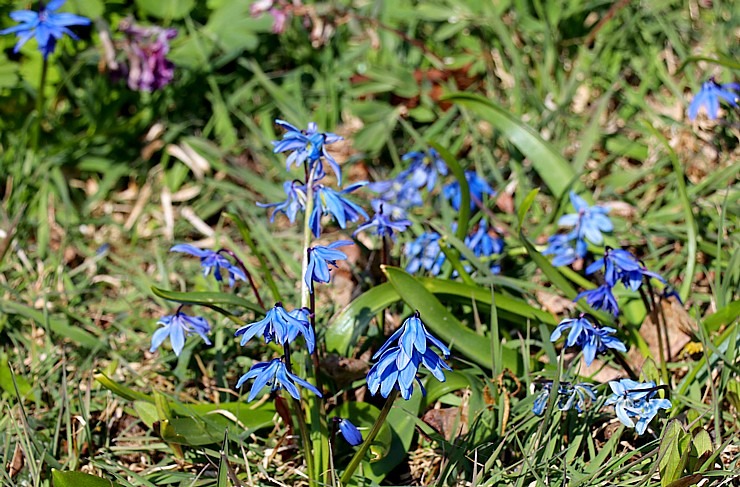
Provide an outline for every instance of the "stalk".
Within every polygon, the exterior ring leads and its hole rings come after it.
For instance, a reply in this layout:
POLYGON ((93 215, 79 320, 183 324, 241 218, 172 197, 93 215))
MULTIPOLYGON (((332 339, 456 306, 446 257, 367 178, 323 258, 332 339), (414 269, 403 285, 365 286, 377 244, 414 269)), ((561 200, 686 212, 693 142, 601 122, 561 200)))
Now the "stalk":
POLYGON ((398 396, 399 391, 394 389, 388 397, 373 427, 353 457, 341 478, 340 483, 345 486, 352 477, 355 471, 360 464, 370 446, 384 424, 393 404, 398 396))
POLYGON ((264 304, 261 298, 256 285, 250 273, 241 259, 232 251, 230 249, 222 248, 216 253, 226 253, 234 259, 245 274, 251 287, 254 294, 259 305, 263 310, 267 309, 264 304))
MULTIPOLYGON (((310 437, 303 413, 301 401, 291 397, 291 403, 297 420, 302 441, 302 445, 309 479, 309 484, 312 486, 317 485, 316 479, 313 474, 314 470, 311 444, 310 437)), ((292 369, 290 349, 290 343, 284 343, 284 355, 286 370, 292 374, 292 369)))

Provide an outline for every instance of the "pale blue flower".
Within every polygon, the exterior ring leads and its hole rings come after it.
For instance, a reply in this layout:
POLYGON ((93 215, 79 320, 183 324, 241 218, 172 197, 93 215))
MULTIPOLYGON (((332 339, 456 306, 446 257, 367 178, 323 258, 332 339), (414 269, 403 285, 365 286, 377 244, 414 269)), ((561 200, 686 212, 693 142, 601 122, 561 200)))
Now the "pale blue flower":
POLYGON ((310 167, 316 165, 316 180, 320 179, 325 175, 322 162, 322 157, 330 164, 336 176, 339 186, 341 186, 342 178, 340 166, 332 156, 325 150, 327 145, 343 140, 341 136, 327 132, 319 132, 317 126, 314 122, 309 123, 307 130, 301 130, 283 120, 275 120, 276 124, 287 130, 282 140, 273 142, 275 153, 293 151, 286 160, 286 167, 288 171, 293 164, 300 166, 307 161, 310 167))
POLYGON ((384 208, 382 203, 374 215, 372 219, 360 225, 353 234, 354 238, 358 233, 374 227, 374 233, 382 238, 387 236, 395 239, 395 233, 404 231, 411 225, 410 221, 406 219, 394 220, 384 213, 384 208))
POLYGON ((644 433, 650 421, 656 416, 660 409, 669 409, 673 406, 669 400, 656 397, 659 388, 651 381, 641 383, 630 379, 621 379, 617 381, 610 381, 609 385, 613 393, 604 404, 614 406, 617 417, 626 427, 634 427, 639 436, 644 433))
POLYGON ((295 223, 295 221, 298 210, 305 210, 306 198, 306 189, 304 185, 297 181, 286 181, 283 185, 284 192, 288 196, 284 202, 266 204, 257 202, 257 206, 264 208, 274 208, 270 220, 273 223, 276 214, 281 212, 286 215, 291 223, 295 223))
POLYGON ((200 336, 207 345, 212 345, 207 335, 210 333, 210 327, 207 321, 201 317, 195 317, 189 316, 184 313, 178 311, 173 315, 163 316, 157 323, 163 325, 155 331, 152 337, 150 352, 155 352, 168 336, 169 337, 173 350, 178 357, 183 349, 186 337, 194 333, 200 336))
POLYGON ((704 108, 706 114, 708 119, 713 120, 717 120, 720 103, 720 100, 723 100, 733 107, 738 107, 740 84, 736 83, 731 83, 721 84, 715 81, 713 76, 707 82, 703 83, 701 89, 694 97, 688 109, 688 114, 689 120, 693 121, 696 119, 700 109, 704 108))
POLYGON ((413 274, 423 269, 435 276, 439 274, 445 261, 445 256, 441 249, 439 242, 441 236, 435 232, 425 232, 412 242, 407 242, 404 248, 404 253, 408 259, 407 264, 405 268, 406 272, 413 274))
POLYGON ((288 391, 291 396, 297 400, 300 400, 300 393, 296 384, 312 392, 318 397, 322 397, 320 391, 313 385, 288 371, 281 358, 276 358, 268 362, 255 363, 248 372, 240 377, 236 386, 237 390, 248 380, 255 379, 248 397, 248 402, 251 402, 264 387, 269 386, 272 393, 282 388, 288 391))
POLYGON ((85 26, 91 23, 90 19, 70 13, 57 13, 57 10, 63 6, 66 0, 51 0, 37 12, 29 10, 19 10, 10 13, 10 18, 21 24, 0 31, 0 35, 15 33, 19 39, 14 48, 14 52, 18 52, 25 43, 33 37, 37 40, 39 50, 45 59, 54 51, 57 40, 61 39, 65 34, 78 41, 78 37, 68 28, 72 26, 85 26))
POLYGON ((365 182, 360 182, 349 186, 341 191, 336 191, 330 188, 320 184, 315 186, 315 205, 310 218, 311 229, 316 237, 320 236, 321 228, 320 220, 322 215, 331 215, 343 230, 346 228, 348 222, 354 222, 360 219, 361 216, 367 219, 368 215, 362 207, 346 198, 345 195, 350 193, 365 185, 365 182))
POLYGON ((557 341, 565 330, 570 330, 566 341, 566 347, 577 347, 582 349, 586 365, 590 366, 597 354, 601 354, 610 349, 622 352, 626 352, 626 346, 617 338, 613 335, 617 331, 609 327, 597 327, 588 319, 586 315, 581 315, 579 318, 567 319, 562 320, 552 333, 550 339, 551 343, 557 341))
MULTIPOLYGON (((578 413, 584 412, 587 401, 595 401, 596 395, 591 384, 583 383, 572 384, 568 382, 561 382, 558 391, 557 407, 562 411, 566 411, 575 408, 578 413)), ((543 382, 542 389, 535 399, 532 410, 534 414, 538 416, 542 415, 548 403, 552 387, 552 381, 543 382)))
POLYGON ((578 213, 563 215, 558 222, 559 226, 573 227, 572 236, 577 240, 581 241, 585 239, 596 245, 600 245, 604 242, 602 232, 611 232, 614 226, 608 216, 609 209, 599 206, 589 206, 587 202, 573 191, 569 193, 571 203, 578 213))
MULTIPOLYGON (((468 170, 464 173, 469 187, 470 195, 470 209, 474 210, 483 204, 483 195, 486 194, 493 197, 496 193, 490 185, 473 170, 468 170)), ((443 187, 443 196, 448 199, 455 210, 460 211, 461 197, 460 185, 458 181, 454 181, 443 187)))
POLYGON ((221 273, 222 269, 226 271, 228 275, 230 287, 233 287, 236 279, 247 281, 246 275, 240 267, 234 264, 225 257, 219 253, 208 249, 201 249, 189 244, 177 244, 170 248, 170 252, 180 252, 189 254, 200 258, 201 265, 203 269, 203 275, 206 276, 210 274, 212 270, 217 281, 221 282, 223 279, 221 273))
POLYGON ((411 162, 410 166, 399 174, 397 179, 403 181, 408 181, 411 186, 419 189, 426 186, 427 191, 431 191, 434 187, 439 176, 446 176, 448 173, 448 169, 444 161, 436 150, 432 148, 426 151, 417 151, 405 154, 402 158, 402 160, 411 162))

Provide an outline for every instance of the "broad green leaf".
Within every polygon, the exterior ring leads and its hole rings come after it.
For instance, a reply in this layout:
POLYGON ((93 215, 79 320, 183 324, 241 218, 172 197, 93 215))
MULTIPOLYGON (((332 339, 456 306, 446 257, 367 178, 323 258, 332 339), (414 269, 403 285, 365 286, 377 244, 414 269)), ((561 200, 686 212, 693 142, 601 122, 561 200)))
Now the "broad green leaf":
POLYGON ((53 487, 120 487, 120 484, 114 482, 97 476, 80 472, 65 472, 54 469, 52 469, 52 475, 53 487))
POLYGON ((470 93, 455 93, 443 98, 443 100, 450 101, 469 109, 488 121, 499 131, 530 160, 535 170, 554 195, 559 198, 567 191, 569 187, 576 179, 577 175, 569 163, 536 132, 532 128, 515 117, 503 108, 482 96, 470 93))
POLYGON ((203 305, 211 308, 227 316, 235 316, 222 308, 221 305, 228 305, 243 308, 254 312, 261 315, 264 314, 264 310, 256 304, 233 294, 216 292, 180 292, 167 290, 152 286, 151 289, 154 294, 165 299, 181 303, 203 305))
POLYGON ((711 332, 716 332, 721 327, 729 324, 740 317, 740 300, 736 300, 726 305, 712 314, 706 317, 703 321, 703 325, 711 332))
MULTIPOLYGON (((399 293, 390 283, 384 283, 369 290, 353 301, 333 320, 326 333, 327 349, 347 356, 351 347, 365 332, 371 320, 385 308, 396 302, 401 300, 399 293)), ((491 292, 487 287, 473 286, 445 279, 431 278, 416 278, 428 291, 439 297, 445 296, 469 303, 472 298, 480 305, 491 305, 491 292)), ((522 300, 498 293, 494 293, 499 316, 525 325, 529 321, 545 323, 551 325, 556 325, 557 321, 551 314, 533 307, 522 300)))
POLYGON ((155 422, 159 421, 160 417, 158 413, 155 405, 149 402, 141 400, 136 400, 133 404, 134 409, 139 417, 148 427, 153 428, 155 422))
POLYGON ((703 429, 699 429, 692 439, 691 444, 691 450, 688 463, 688 469, 689 473, 697 473, 702 465, 714 450, 711 438, 708 432, 703 429))
POLYGON ((684 438, 688 435, 684 430, 679 420, 672 420, 666 427, 662 436, 659 453, 659 466, 661 486, 666 487, 680 477, 688 459, 689 449, 682 451, 682 446, 684 438))
MULTIPOLYGON (((36 396, 38 395, 26 378, 20 375, 14 374, 8 361, 8 355, 3 352, 0 355, 0 388, 13 397, 16 395, 16 385, 21 399, 25 399, 32 394, 36 396)), ((39 397, 34 397, 37 401, 39 397)))
POLYGON ((132 401, 141 401, 154 404, 154 399, 150 396, 121 385, 109 378, 106 374, 99 372, 94 375, 94 379, 104 387, 115 394, 125 399, 132 401))
MULTIPOLYGON (((453 353, 460 353, 483 367, 489 368, 491 364, 491 346, 490 341, 474 332, 458 321, 439 300, 416 279, 401 269, 384 265, 383 270, 391 283, 401 297, 411 308, 419 311, 422 319, 428 328, 433 331, 435 335, 450 344, 453 353)), ((505 366, 511 370, 515 371, 520 369, 520 361, 517 352, 506 347, 503 351, 505 366)))
POLYGON ((522 202, 521 206, 518 208, 517 213, 519 228, 521 229, 525 217, 535 199, 539 192, 539 188, 536 188, 529 192, 522 202))
POLYGON ((180 19, 188 15, 195 6, 195 0, 158 0, 154 1, 144 0, 135 0, 136 5, 145 13, 154 17, 167 20, 180 19))

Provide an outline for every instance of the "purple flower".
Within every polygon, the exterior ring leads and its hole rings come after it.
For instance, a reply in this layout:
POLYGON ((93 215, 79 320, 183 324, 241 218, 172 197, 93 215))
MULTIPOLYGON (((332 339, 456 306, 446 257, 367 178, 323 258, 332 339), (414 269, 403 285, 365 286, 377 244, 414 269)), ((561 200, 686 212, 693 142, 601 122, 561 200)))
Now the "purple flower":
POLYGON ((281 303, 276 303, 274 307, 267 311, 265 318, 240 328, 235 332, 235 336, 242 336, 240 344, 244 346, 250 339, 258 334, 262 335, 267 343, 274 341, 279 344, 291 343, 299 334, 304 335, 308 351, 312 354, 315 347, 315 338, 313 329, 308 321, 308 311, 301 308, 288 312, 283 307, 281 303))
POLYGON ((583 350, 584 358, 587 365, 590 366, 597 354, 603 354, 608 348, 626 353, 626 346, 617 338, 612 335, 617 331, 609 327, 596 327, 585 315, 581 315, 579 318, 563 320, 555 329, 551 334, 550 341, 554 342, 558 340, 564 331, 570 329, 566 342, 566 347, 578 347, 583 350))
MULTIPOLYGON (((491 196, 495 195, 496 193, 485 180, 478 175, 474 170, 465 171, 465 177, 468 183, 470 194, 470 209, 473 210, 482 205, 483 195, 487 194, 491 196)), ((443 187, 443 194, 445 198, 449 200, 453 208, 458 211, 460 210, 461 198, 460 186, 458 181, 454 181, 443 187)))
POLYGON ((311 168, 316 164, 316 180, 320 179, 325 175, 322 163, 322 157, 329 163, 336 175, 339 187, 342 182, 341 170, 337 162, 326 150, 326 145, 343 140, 341 136, 331 133, 318 132, 317 125, 313 122, 309 123, 307 130, 301 130, 282 120, 275 120, 276 124, 287 130, 281 141, 273 141, 274 153, 293 151, 286 160, 286 170, 294 164, 300 167, 306 160, 311 168))
POLYGON ((281 34, 285 29, 286 23, 291 13, 291 6, 300 6, 301 2, 298 0, 294 0, 291 5, 290 3, 284 0, 258 0, 250 5, 250 13, 254 18, 264 13, 268 13, 273 19, 272 31, 276 34, 281 34))
POLYGON ((177 244, 170 248, 170 252, 183 252, 200 258, 201 265, 203 268, 203 275, 206 276, 213 270, 214 277, 220 282, 222 281, 221 269, 225 270, 228 274, 230 287, 233 287, 237 278, 243 281, 247 280, 245 273, 241 268, 233 264, 226 258, 217 252, 205 249, 200 249, 192 245, 186 244, 177 244))
POLYGON ((134 24, 131 18, 122 20, 118 28, 127 35, 127 40, 123 47, 128 60, 127 75, 129 88, 136 91, 144 91, 149 92, 160 89, 170 83, 174 76, 174 64, 165 58, 170 49, 169 41, 178 35, 177 29, 154 26, 145 27, 134 24))
POLYGON ((197 334, 204 340, 207 345, 212 345, 207 335, 210 331, 210 326, 204 318, 200 317, 193 317, 189 316, 184 313, 178 311, 173 315, 163 316, 157 323, 163 326, 154 332, 151 343, 150 352, 155 352, 168 336, 169 337, 173 350, 178 357, 183 349, 186 337, 193 333, 197 334))
POLYGON ((588 305, 592 308, 598 310, 603 310, 611 313, 615 316, 618 316, 619 312, 618 304, 612 292, 612 287, 608 284, 604 284, 592 290, 583 291, 575 297, 574 302, 578 301, 582 298, 586 298, 588 305))
POLYGON ((13 50, 16 54, 25 43, 33 37, 37 40, 39 50, 45 59, 55 50, 56 42, 66 34, 78 41, 78 37, 67 27, 74 26, 85 26, 91 23, 90 19, 69 13, 57 13, 57 10, 63 6, 66 0, 51 0, 37 12, 29 10, 19 10, 10 13, 10 18, 20 24, 1 30, 0 35, 11 34, 17 34, 18 40, 13 50))
POLYGON ((336 248, 351 245, 354 243, 348 240, 342 240, 331 243, 327 246, 316 246, 308 249, 308 264, 304 280, 311 293, 313 293, 313 281, 327 283, 330 281, 330 270, 329 266, 337 267, 336 261, 346 259, 347 255, 336 248))
POLYGON ((688 114, 689 120, 693 121, 696 119, 700 109, 704 108, 708 118, 715 121, 718 117, 718 113, 721 99, 727 102, 731 107, 738 107, 738 92, 740 92, 740 84, 735 83, 718 84, 712 76, 708 81, 702 84, 700 91, 695 95, 688 109, 688 114))
POLYGON ((269 221, 274 222, 275 214, 282 213, 286 215, 291 223, 295 223, 295 221, 298 210, 305 210, 306 198, 306 190, 304 185, 297 181, 287 181, 283 183, 284 192, 288 196, 284 202, 266 204, 257 202, 257 206, 264 208, 274 208, 269 221))
POLYGON ((297 400, 300 400, 300 393, 296 385, 300 385, 304 388, 309 390, 319 397, 323 396, 316 387, 287 370, 286 366, 280 358, 276 358, 268 362, 263 362, 255 364, 247 373, 241 376, 237 383, 236 388, 240 388, 247 380, 255 379, 248 397, 248 402, 251 402, 264 387, 270 386, 272 393, 282 388, 288 391, 291 396, 297 400))
POLYGON ((402 232, 408 228, 412 223, 407 219, 393 220, 383 212, 384 208, 382 202, 371 220, 364 223, 357 228, 353 234, 354 236, 363 231, 374 227, 375 229, 374 233, 382 238, 383 237, 387 236, 395 239, 395 232, 402 232))

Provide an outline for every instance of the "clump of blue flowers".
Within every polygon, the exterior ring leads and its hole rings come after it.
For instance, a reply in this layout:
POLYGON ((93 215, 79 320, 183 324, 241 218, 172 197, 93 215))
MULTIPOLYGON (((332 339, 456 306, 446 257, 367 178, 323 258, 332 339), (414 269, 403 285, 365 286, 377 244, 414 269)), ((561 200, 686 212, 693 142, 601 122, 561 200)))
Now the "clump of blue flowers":
POLYGON ((412 394, 414 382, 418 382, 424 395, 425 391, 416 375, 421 365, 428 369, 437 380, 445 382, 444 370, 452 370, 446 363, 432 348, 433 346, 439 349, 445 357, 449 357, 450 351, 443 343, 427 331, 418 311, 412 316, 405 320, 403 324, 385 343, 373 356, 373 360, 379 360, 372 367, 367 376, 367 381, 370 392, 374 395, 380 392, 381 396, 387 398, 394 389, 399 391, 404 399, 409 400, 412 394))
POLYGON ((55 50, 56 44, 65 34, 78 41, 78 37, 68 28, 74 26, 85 26, 91 23, 90 19, 70 13, 57 12, 64 4, 66 0, 53 0, 44 5, 42 4, 38 12, 30 10, 19 10, 10 13, 10 17, 20 24, 0 31, 0 35, 11 34, 17 34, 18 41, 14 48, 14 52, 18 52, 26 42, 35 37, 39 49, 45 60, 55 50))
POLYGON ((564 215, 559 219, 558 224, 563 227, 573 227, 568 233, 552 236, 548 241, 548 246, 542 253, 546 255, 553 255, 553 265, 558 266, 571 265, 576 259, 586 257, 589 242, 595 245, 602 245, 604 240, 602 232, 611 232, 614 226, 608 216, 609 209, 601 206, 591 206, 581 197, 571 190, 569 194, 571 203, 577 212, 564 215))
POLYGON ((638 435, 642 435, 650 422, 658 413, 660 409, 670 409, 672 405, 669 399, 656 397, 660 388, 653 381, 639 382, 629 379, 621 379, 617 381, 610 381, 609 385, 613 393, 607 400, 605 404, 614 406, 617 417, 626 427, 635 428, 638 435))
MULTIPOLYGON (((484 195, 494 196, 496 193, 486 181, 472 169, 465 172, 465 177, 469 187, 470 195, 470 209, 473 210, 483 206, 484 195)), ((460 185, 458 181, 454 181, 443 187, 443 195, 450 203, 455 210, 459 211, 462 199, 460 185)))
POLYGON ((729 83, 721 84, 716 81, 714 77, 710 77, 709 80, 702 84, 700 91, 695 95, 688 108, 688 117, 690 121, 694 121, 702 108, 704 110, 709 120, 717 120, 721 100, 723 100, 729 105, 734 108, 738 108, 738 100, 740 96, 740 84, 736 83, 729 83))
MULTIPOLYGON (((566 411, 574 408, 578 413, 582 413, 585 409, 587 402, 593 402, 596 398, 596 394, 591 384, 587 383, 579 383, 573 384, 569 382, 561 382, 558 387, 558 396, 556 402, 556 406, 562 411, 566 411)), ((542 389, 535 399, 532 410, 535 415, 540 416, 544 413, 551 395, 553 383, 552 381, 545 381, 542 385, 542 389)))

